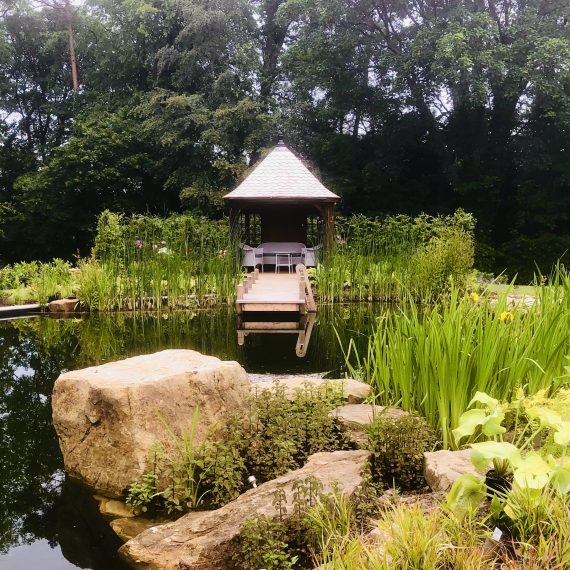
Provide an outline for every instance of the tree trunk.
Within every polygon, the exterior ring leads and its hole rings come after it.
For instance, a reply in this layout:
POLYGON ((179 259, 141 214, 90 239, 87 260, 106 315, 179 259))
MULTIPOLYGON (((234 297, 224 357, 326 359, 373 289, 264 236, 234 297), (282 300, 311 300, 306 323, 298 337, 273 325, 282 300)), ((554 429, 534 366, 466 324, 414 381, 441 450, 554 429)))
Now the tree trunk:
POLYGON ((72 14, 70 0, 65 0, 65 15, 67 26, 67 30, 70 55, 70 63, 72 79, 73 89, 75 93, 78 93, 79 89, 78 75, 77 70, 75 48, 73 27, 72 24, 72 14))

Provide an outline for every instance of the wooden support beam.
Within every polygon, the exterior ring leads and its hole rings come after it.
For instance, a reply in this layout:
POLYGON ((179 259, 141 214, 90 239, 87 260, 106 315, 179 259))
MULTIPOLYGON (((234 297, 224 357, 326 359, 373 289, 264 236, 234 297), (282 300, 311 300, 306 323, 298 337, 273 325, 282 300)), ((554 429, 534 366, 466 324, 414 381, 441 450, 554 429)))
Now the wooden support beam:
POLYGON ((323 206, 323 222, 324 240, 323 247, 325 255, 331 252, 334 240, 334 203, 328 203, 323 206))

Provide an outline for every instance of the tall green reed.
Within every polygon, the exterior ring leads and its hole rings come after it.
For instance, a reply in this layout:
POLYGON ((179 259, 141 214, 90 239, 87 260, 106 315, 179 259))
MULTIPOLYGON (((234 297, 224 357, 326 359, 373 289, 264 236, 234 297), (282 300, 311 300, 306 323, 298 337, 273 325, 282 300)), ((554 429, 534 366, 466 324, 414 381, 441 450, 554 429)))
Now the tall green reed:
POLYGON ((237 256, 231 244, 227 221, 212 221, 203 217, 186 214, 162 218, 151 216, 133 216, 129 218, 106 211, 100 216, 92 258, 83 263, 78 292, 81 299, 88 307, 100 310, 119 309, 136 310, 189 308, 222 301, 230 301, 235 297, 239 271, 237 256))
POLYGON ((454 215, 431 217, 423 214, 415 218, 405 216, 388 217, 383 220, 359 215, 337 221, 337 238, 332 251, 314 271, 314 275, 318 297, 325 302, 362 301, 394 301, 411 292, 416 299, 432 301, 454 284, 460 286, 464 285, 473 265, 473 234, 474 221, 471 215, 459 210, 454 215))
POLYGON ((365 354, 359 354, 353 341, 345 345, 345 355, 351 374, 362 377, 374 387, 378 401, 384 404, 398 404, 407 410, 414 410, 425 416, 432 426, 440 432, 445 448, 454 448, 456 444, 451 433, 476 391, 483 391, 498 399, 509 399, 517 387, 525 385, 530 394, 542 389, 555 389, 569 381, 564 371, 565 356, 570 353, 570 278, 568 272, 560 268, 553 277, 551 285, 536 285, 533 306, 520 305, 515 308, 510 307, 507 290, 496 299, 484 294, 476 301, 453 288, 447 300, 428 306, 419 306, 410 294, 401 307, 382 316, 370 339, 365 354))

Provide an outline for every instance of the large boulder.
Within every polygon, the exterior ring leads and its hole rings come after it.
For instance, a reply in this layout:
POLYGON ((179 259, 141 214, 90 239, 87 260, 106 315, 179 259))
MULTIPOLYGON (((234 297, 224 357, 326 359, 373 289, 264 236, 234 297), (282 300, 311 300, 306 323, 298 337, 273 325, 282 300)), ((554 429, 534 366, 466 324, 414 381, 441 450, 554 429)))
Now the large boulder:
POLYGON ((236 362, 227 362, 189 350, 167 350, 153 354, 141 356, 62 374, 55 382, 52 401, 53 421, 58 435, 66 470, 71 477, 80 481, 98 493, 111 497, 121 497, 130 483, 142 476, 147 468, 147 455, 154 444, 167 438, 165 423, 176 433, 190 432, 195 408, 199 409, 199 420, 194 439, 196 445, 205 439, 211 427, 228 413, 246 409, 250 387, 247 372, 236 362))
POLYGON ((476 470, 471 461, 471 449, 454 451, 444 450, 424 453, 424 474, 426 481, 431 489, 436 492, 447 492, 459 476, 469 472, 483 481, 484 476, 476 470))
MULTIPOLYGON (((248 491, 234 501, 215 511, 190 513, 172 523, 148 529, 126 543, 119 551, 122 557, 134 568, 149 570, 226 570, 233 567, 232 556, 235 552, 236 539, 245 520, 256 515, 275 515, 274 494, 276 490, 284 490, 289 506, 293 499, 293 486, 296 481, 305 479, 310 476, 317 478, 323 483, 323 492, 330 492, 334 482, 338 482, 339 491, 349 496, 360 486, 363 480, 363 472, 369 456, 368 451, 338 451, 327 453, 318 453, 311 456, 304 467, 248 491)), ((291 507, 285 517, 293 514, 291 507)))

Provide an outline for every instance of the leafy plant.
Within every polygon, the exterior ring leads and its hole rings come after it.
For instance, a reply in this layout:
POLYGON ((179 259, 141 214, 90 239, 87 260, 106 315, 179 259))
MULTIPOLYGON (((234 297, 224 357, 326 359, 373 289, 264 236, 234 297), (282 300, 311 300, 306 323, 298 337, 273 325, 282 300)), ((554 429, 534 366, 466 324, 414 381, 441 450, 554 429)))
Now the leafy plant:
POLYGON ((373 386, 380 404, 391 405, 398 402, 404 409, 421 414, 441 437, 445 448, 458 447, 452 432, 476 392, 484 392, 497 399, 511 399, 521 384, 526 385, 531 395, 544 388, 555 389, 565 384, 565 356, 570 350, 568 323, 570 319, 570 278, 567 271, 561 268, 552 276, 550 285, 537 285, 534 304, 529 307, 510 308, 507 289, 495 299, 484 291, 476 302, 454 287, 448 297, 431 306, 420 306, 411 296, 401 308, 387 313, 380 318, 364 355, 358 354, 355 342, 349 342, 344 352, 351 376, 362 378, 373 386), (513 318, 501 319, 502 312, 510 312, 513 318))
POLYGON ((370 462, 372 478, 388 487, 396 487, 406 490, 414 490, 425 486, 425 480, 423 474, 424 452, 432 450, 436 443, 436 438, 433 430, 422 417, 411 415, 404 415, 394 418, 380 414, 374 420, 366 429, 367 439, 367 447, 372 453, 370 462))
MULTIPOLYGON (((528 398, 520 390, 517 397, 510 405, 502 404, 484 394, 477 394, 473 401, 483 404, 484 408, 472 410, 465 413, 456 433, 461 437, 472 437, 477 431, 493 440, 472 443, 472 461, 477 470, 485 472, 491 464, 500 464, 502 469, 512 473, 512 487, 492 494, 491 510, 493 516, 506 529, 522 540, 544 535, 541 525, 545 524, 550 506, 566 498, 570 492, 570 458, 567 453, 570 440, 570 422, 556 411, 561 406, 556 397, 546 398, 544 392, 528 398), (542 444, 550 439, 559 447, 555 457, 542 444), (512 431, 508 433, 503 423, 509 412, 514 414, 512 431), (507 435, 511 441, 506 441, 507 435)), ((448 497, 448 505, 457 516, 463 516, 469 507, 475 508, 484 496, 473 475, 463 475, 455 481, 448 497)), ((567 401, 569 394, 565 389, 560 392, 561 401, 567 401)))
POLYGON ((288 535, 288 529, 286 524, 274 517, 265 515, 259 515, 245 521, 240 532, 239 549, 234 559, 236 565, 243 570, 258 570, 262 568, 269 570, 286 570, 294 568, 297 558, 289 554, 288 535))
MULTIPOLYGON (((316 388, 308 385, 298 390, 292 400, 288 398, 283 387, 276 383, 271 389, 260 390, 251 400, 249 417, 245 419, 230 416, 212 432, 209 439, 197 446, 194 441, 198 418, 196 409, 189 432, 177 435, 161 417, 169 441, 155 448, 148 462, 153 466, 152 475, 146 474, 141 482, 131 484, 127 502, 137 509, 144 505, 149 508, 175 513, 205 507, 220 507, 239 496, 247 484, 247 478, 252 475, 260 483, 279 476, 288 471, 302 466, 310 454, 320 451, 331 451, 347 448, 348 442, 344 433, 334 417, 329 412, 340 404, 341 392, 337 387, 316 388)), ((311 482, 304 482, 295 487, 297 509, 304 501, 312 505, 319 490, 311 488, 311 482)))

